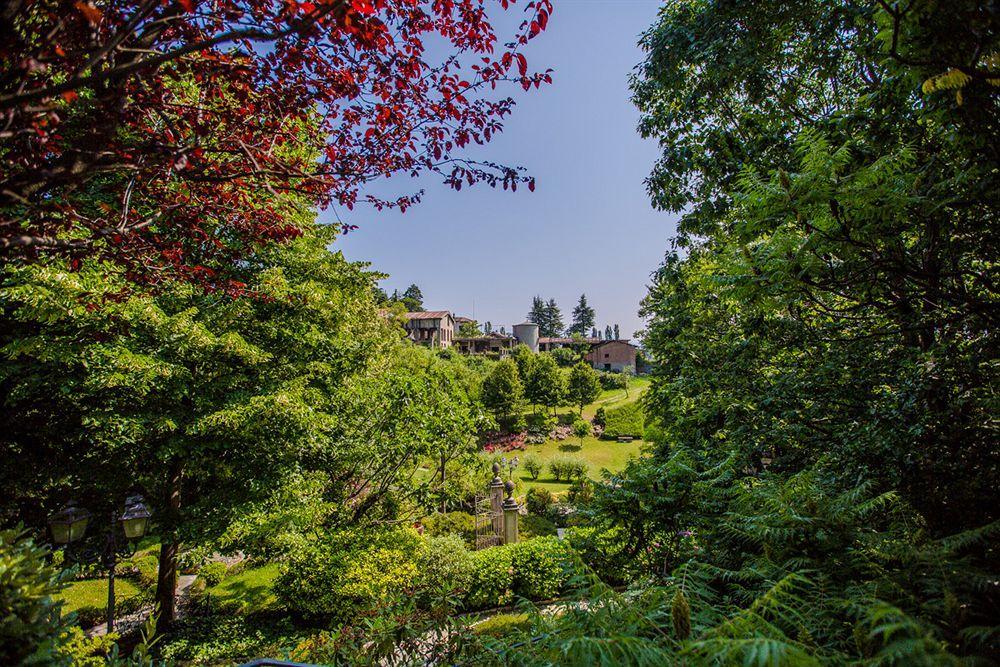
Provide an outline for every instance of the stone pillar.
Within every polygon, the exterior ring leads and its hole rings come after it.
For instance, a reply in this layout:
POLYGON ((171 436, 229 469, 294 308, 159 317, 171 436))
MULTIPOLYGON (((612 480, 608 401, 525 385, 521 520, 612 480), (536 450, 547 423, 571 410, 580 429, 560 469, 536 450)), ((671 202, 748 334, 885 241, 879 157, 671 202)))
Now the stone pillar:
POLYGON ((494 476, 493 480, 489 483, 489 494, 493 532, 498 538, 502 539, 504 534, 503 504, 503 495, 504 483, 500 476, 500 464, 495 462, 492 468, 494 476))
POLYGON ((503 503, 503 540, 504 544, 512 544, 518 542, 518 532, 519 506, 512 496, 514 489, 514 482, 508 481, 505 485, 507 498, 503 503))

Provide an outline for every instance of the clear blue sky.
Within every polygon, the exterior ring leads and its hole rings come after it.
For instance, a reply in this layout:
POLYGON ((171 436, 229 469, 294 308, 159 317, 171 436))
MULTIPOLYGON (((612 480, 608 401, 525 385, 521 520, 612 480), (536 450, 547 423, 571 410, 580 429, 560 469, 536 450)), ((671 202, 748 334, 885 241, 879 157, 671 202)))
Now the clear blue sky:
MULTIPOLYGON (((402 214, 394 211, 374 212, 361 206, 353 212, 339 211, 341 217, 361 226, 335 243, 348 259, 370 261, 375 269, 391 275, 383 284, 389 293, 415 283, 421 287, 427 308, 447 310, 493 323, 495 329, 524 320, 534 294, 556 298, 568 327, 571 311, 581 293, 586 293, 600 325, 620 323, 623 337, 643 327, 637 312, 651 273, 659 265, 675 228, 675 216, 652 210, 643 182, 659 152, 654 142, 642 140, 635 131, 638 115, 629 100, 628 75, 642 57, 637 37, 652 24, 659 4, 653 0, 558 0, 547 30, 526 50, 530 68, 554 68, 553 84, 527 94, 516 87, 517 107, 505 123, 505 131, 476 156, 525 167, 537 180, 536 192, 494 190, 482 184, 456 192, 429 178, 394 180, 384 193, 426 189, 422 203, 402 214)), ((521 1, 504 21, 521 19, 521 1)), ((333 213, 327 210, 321 218, 333 222, 333 213)))

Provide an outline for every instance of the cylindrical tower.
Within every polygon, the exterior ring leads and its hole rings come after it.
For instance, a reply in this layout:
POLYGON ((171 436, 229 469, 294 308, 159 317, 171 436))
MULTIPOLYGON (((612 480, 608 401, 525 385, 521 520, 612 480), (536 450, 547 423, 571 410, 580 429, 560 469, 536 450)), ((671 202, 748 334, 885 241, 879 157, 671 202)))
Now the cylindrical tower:
POLYGON ((532 352, 538 352, 539 328, 537 324, 529 322, 524 322, 513 326, 513 334, 518 341, 528 346, 532 352))

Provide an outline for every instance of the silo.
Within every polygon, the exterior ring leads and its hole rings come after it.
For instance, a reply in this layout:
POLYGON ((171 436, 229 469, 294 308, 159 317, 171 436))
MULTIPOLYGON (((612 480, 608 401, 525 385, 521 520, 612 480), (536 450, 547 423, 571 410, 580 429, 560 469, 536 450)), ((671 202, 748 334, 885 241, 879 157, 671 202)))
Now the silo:
POLYGON ((528 346, 532 352, 538 352, 539 328, 537 324, 529 322, 524 322, 513 326, 513 334, 518 341, 528 346))

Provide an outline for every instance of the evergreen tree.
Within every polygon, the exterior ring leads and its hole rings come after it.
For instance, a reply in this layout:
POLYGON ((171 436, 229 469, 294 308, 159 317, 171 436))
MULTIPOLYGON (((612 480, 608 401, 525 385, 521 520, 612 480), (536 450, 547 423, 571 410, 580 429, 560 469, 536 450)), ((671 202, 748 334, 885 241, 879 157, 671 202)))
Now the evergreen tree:
POLYGON ((598 338, 598 332, 596 328, 597 327, 592 327, 591 330, 591 338, 598 338))
POLYGON ((613 334, 612 329, 610 325, 606 325, 604 333, 604 339, 607 340, 611 340, 613 334))
POLYGON ((414 312, 423 311, 423 296, 419 287, 415 284, 411 284, 403 293, 401 300, 409 312, 414 312))
POLYGON ((559 337, 564 332, 564 324, 560 310, 554 299, 551 297, 545 306, 546 333, 540 333, 540 335, 551 337, 559 337))
POLYGON ((573 318, 572 324, 568 331, 571 334, 578 334, 585 337, 588 328, 593 328, 595 321, 595 312, 593 308, 589 306, 585 294, 582 294, 572 314, 573 318))
POLYGON ((619 326, 616 322, 613 329, 614 340, 620 340, 620 331, 619 326))
POLYGON ((527 317, 527 321, 537 324, 539 328, 540 335, 549 335, 541 332, 546 328, 547 318, 546 306, 544 300, 537 295, 532 298, 532 305, 527 317))
POLYGON ((492 325, 491 321, 486 321, 484 324, 483 329, 484 335, 488 335, 492 333, 492 325))

